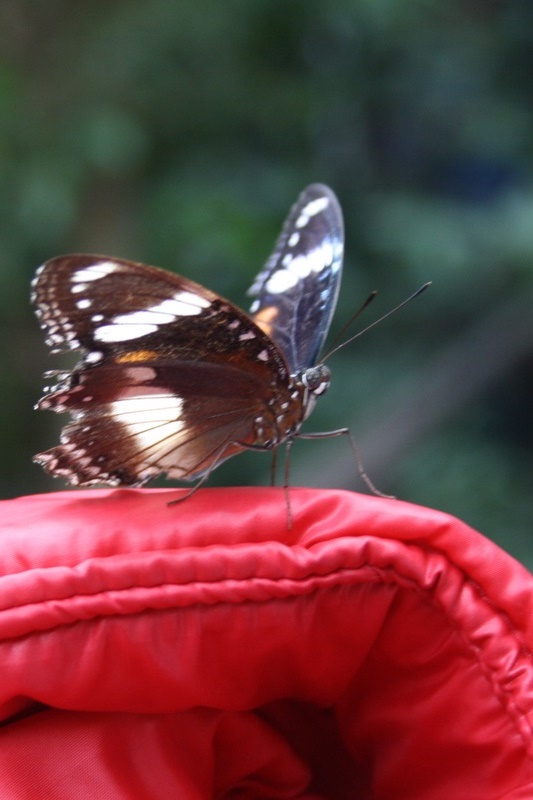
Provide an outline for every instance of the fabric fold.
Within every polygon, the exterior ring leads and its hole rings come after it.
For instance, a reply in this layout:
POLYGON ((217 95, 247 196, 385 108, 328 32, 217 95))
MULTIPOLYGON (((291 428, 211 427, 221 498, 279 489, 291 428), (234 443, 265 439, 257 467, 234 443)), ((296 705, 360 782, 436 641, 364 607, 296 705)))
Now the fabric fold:
POLYGON ((0 706, 4 723, 0 733, 0 797, 72 797, 80 780, 87 796, 158 798, 257 797, 408 798, 412 800, 525 798, 533 796, 533 684, 532 629, 533 579, 525 569, 480 534, 448 515, 397 501, 333 491, 290 490, 294 529, 287 529, 283 492, 275 489, 202 490, 181 505, 167 506, 176 490, 101 490, 67 492, 3 501, 0 528, 0 706))

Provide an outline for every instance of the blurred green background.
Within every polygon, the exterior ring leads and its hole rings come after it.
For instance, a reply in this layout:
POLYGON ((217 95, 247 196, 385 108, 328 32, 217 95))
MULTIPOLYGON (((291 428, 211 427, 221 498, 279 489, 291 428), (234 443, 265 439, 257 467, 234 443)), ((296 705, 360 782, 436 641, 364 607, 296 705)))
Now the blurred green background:
MULTIPOLYGON (((1 223, 0 291, 1 359, 0 491, 3 497, 63 488, 30 462, 32 454, 54 444, 64 417, 32 411, 41 391, 43 371, 66 363, 48 355, 27 299, 33 271, 44 259, 67 252, 86 251, 128 257, 184 273, 246 307, 245 292, 270 251, 286 212, 302 188, 312 181, 328 182, 339 195, 346 222, 346 261, 343 287, 332 331, 338 330, 373 288, 380 294, 357 325, 363 327, 426 281, 434 281, 426 294, 331 359, 334 384, 305 427, 317 431, 348 425, 357 439, 367 471, 383 491, 458 515, 533 567, 533 424, 533 3, 529 0, 419 0, 197 0, 96 0, 85 4, 56 0, 2 0, 0 7, 0 139, 1 223)), ((292 484, 357 488, 349 445, 338 440, 296 443, 292 459, 292 484)), ((269 456, 248 452, 226 463, 213 476, 211 484, 268 483, 269 456)))

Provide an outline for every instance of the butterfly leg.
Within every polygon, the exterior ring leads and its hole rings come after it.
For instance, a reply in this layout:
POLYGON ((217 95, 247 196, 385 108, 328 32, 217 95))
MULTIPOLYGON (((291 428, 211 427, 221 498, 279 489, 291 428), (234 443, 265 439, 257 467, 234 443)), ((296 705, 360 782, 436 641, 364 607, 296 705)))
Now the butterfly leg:
MULTIPOLYGON (((194 486, 189 489, 183 496, 167 502, 167 506, 173 506, 185 501, 198 491, 208 480, 214 468, 214 467, 201 476, 201 477, 194 486)), ((215 463, 215 467, 217 466, 215 463)))
POLYGON ((277 457, 277 449, 274 449, 272 452, 271 471, 270 478, 271 487, 276 485, 277 457))
POLYGON ((332 431, 309 433, 298 433, 297 437, 303 439, 318 439, 331 438, 341 436, 346 436, 350 444, 357 467, 357 474, 364 482, 368 488, 374 495, 388 499, 395 499, 395 496, 381 492, 374 484, 365 471, 360 453, 354 438, 351 432, 348 428, 341 428, 332 431))
POLYGON ((288 439, 285 448, 284 471, 284 478, 283 485, 287 514, 287 529, 291 532, 293 525, 293 519, 290 498, 290 455, 293 439, 288 439))
MULTIPOLYGON (((224 459, 224 455, 226 451, 236 445, 244 449, 265 451, 273 448, 257 445, 253 445, 230 441, 225 443, 217 455, 213 460, 210 466, 193 487, 188 490, 184 495, 167 503, 168 506, 176 505, 186 500, 190 497, 208 481, 212 473, 220 464, 224 459)), ((272 454, 271 479, 271 485, 275 486, 275 481, 277 461, 277 449, 273 449, 272 454)), ((289 519, 291 519, 290 514, 289 508, 289 519)))
MULTIPOLYGON (((283 487, 287 512, 287 530, 291 531, 293 526, 293 519, 290 501, 290 487, 289 483, 290 463, 290 447, 293 441, 289 439, 285 442, 286 446, 284 464, 284 478, 283 487)), ((264 451, 267 450, 272 450, 271 474, 271 486, 275 486, 276 482, 277 455, 278 451, 277 447, 273 448, 260 445, 240 444, 244 449, 264 451)))
POLYGON ((210 477, 213 472, 224 460, 224 453, 238 442, 227 441, 213 459, 209 467, 200 477, 195 485, 182 496, 171 501, 166 502, 168 506, 176 505, 188 499, 209 480, 210 477))

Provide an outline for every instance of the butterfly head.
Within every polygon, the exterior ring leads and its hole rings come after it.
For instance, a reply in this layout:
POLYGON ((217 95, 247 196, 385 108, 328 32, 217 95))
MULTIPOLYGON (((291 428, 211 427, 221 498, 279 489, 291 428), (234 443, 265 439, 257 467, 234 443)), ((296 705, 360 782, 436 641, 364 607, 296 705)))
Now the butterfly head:
POLYGON ((331 370, 324 364, 319 364, 319 365, 305 369, 300 375, 303 385, 316 397, 320 396, 328 390, 331 382, 331 370))
POLYGON ((307 391, 307 399, 305 403, 305 408, 304 419, 307 419, 315 406, 317 398, 326 392, 330 386, 331 378, 331 373, 328 367, 324 364, 320 364, 301 371, 298 377, 301 383, 307 391))

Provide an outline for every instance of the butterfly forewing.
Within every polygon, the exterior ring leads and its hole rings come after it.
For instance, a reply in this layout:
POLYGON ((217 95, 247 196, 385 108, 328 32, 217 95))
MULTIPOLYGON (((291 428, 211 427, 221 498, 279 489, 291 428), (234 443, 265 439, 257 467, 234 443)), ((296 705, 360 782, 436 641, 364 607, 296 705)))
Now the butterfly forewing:
POLYGON ((342 219, 336 198, 328 188, 316 184, 305 191, 288 217, 274 254, 252 288, 259 305, 253 318, 215 293, 190 280, 154 267, 106 256, 72 255, 53 259, 40 268, 33 283, 33 302, 52 351, 81 350, 82 360, 74 370, 57 374, 57 385, 49 389, 37 407, 71 414, 73 420, 63 429, 60 445, 35 457, 49 472, 77 484, 139 485, 160 474, 187 481, 209 473, 223 460, 247 447, 269 449, 294 436, 312 405, 312 392, 296 372, 313 363, 328 329, 337 296, 342 254, 342 219))
POLYGON ((313 184, 303 192, 289 214, 271 256, 249 290, 249 294, 257 298, 251 308, 253 317, 277 344, 285 356, 291 372, 295 373, 302 369, 315 365, 329 328, 336 304, 341 279, 344 239, 342 211, 334 193, 325 185, 313 184))

